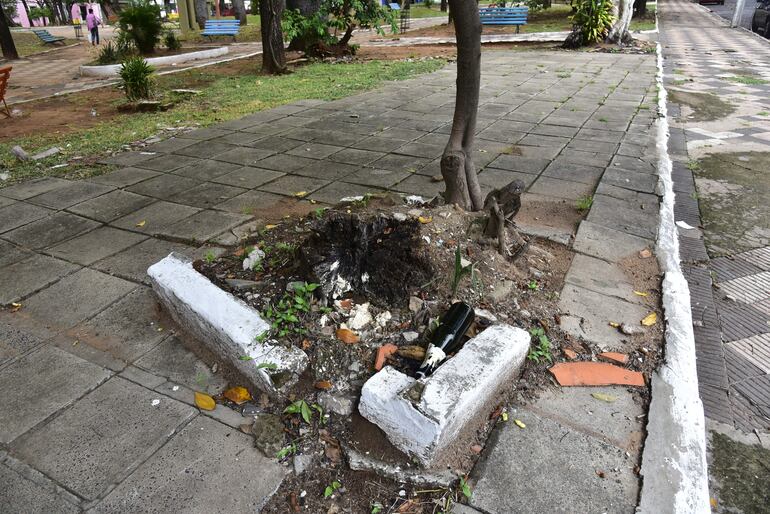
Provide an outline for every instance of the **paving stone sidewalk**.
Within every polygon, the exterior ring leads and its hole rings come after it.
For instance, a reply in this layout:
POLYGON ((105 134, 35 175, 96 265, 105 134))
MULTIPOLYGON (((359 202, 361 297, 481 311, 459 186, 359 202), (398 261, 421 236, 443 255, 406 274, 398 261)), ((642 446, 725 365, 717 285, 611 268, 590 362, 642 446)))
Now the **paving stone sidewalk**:
MULTIPOLYGON (((345 196, 385 190, 429 196, 439 193, 439 161, 451 124, 456 69, 451 64, 440 71, 333 102, 304 101, 171 138, 139 152, 118 154, 106 161, 119 169, 81 182, 47 178, 0 189, 0 303, 21 302, 20 310, 0 310, 0 511, 117 511, 153 508, 185 512, 256 511, 282 481, 285 468, 262 456, 236 427, 247 419, 223 406, 208 414, 193 407, 192 389, 217 393, 226 386, 221 375, 179 343, 147 286, 146 268, 172 251, 199 257, 230 243, 263 222, 278 203, 330 204, 345 196)), ((519 178, 528 185, 523 204, 549 202, 573 208, 578 197, 594 195, 593 209, 578 230, 574 247, 582 254, 570 273, 562 302, 572 318, 595 319, 588 297, 636 315, 640 307, 621 284, 615 290, 591 278, 591 273, 614 273, 622 256, 653 245, 656 208, 649 127, 654 113, 654 56, 590 53, 485 51, 476 157, 484 192, 519 178)), ((552 409, 580 404, 587 392, 575 389, 520 414, 549 436, 547 447, 565 450, 548 460, 557 467, 571 454, 570 471, 586 497, 598 490, 596 507, 612 511, 633 507, 639 482, 633 474, 642 429, 633 401, 615 425, 613 414, 557 419, 552 409), (603 465, 612 477, 600 481, 594 466, 603 465), (578 459, 587 452, 599 461, 578 459), (562 427, 574 434, 565 440, 562 427)), ((500 473, 496 483, 509 490, 515 480, 524 503, 528 495, 558 503, 571 498, 545 498, 540 485, 554 469, 507 463, 479 469, 477 482, 487 484, 491 473, 500 473), (524 471, 541 477, 520 484, 524 471)), ((613 350, 623 344, 596 323, 565 327, 613 350)), ((510 426, 494 437, 506 448, 535 432, 516 434, 510 426)), ((476 499, 485 506, 505 489, 481 484, 476 499)), ((570 240, 575 227, 556 228, 532 227, 570 240)), ((499 459, 507 453, 501 448, 484 459, 499 459)), ((631 393, 616 392, 625 406, 631 393)))
POLYGON ((676 196, 675 217, 695 229, 680 228, 680 244, 684 270, 690 284, 696 342, 699 385, 706 416, 712 420, 727 423, 741 430, 770 432, 770 222, 768 165, 770 152, 770 42, 738 29, 729 29, 728 24, 695 4, 677 0, 667 0, 661 4, 660 23, 670 114, 673 118, 670 147, 676 196), (703 104, 723 105, 720 109, 704 112, 703 104))

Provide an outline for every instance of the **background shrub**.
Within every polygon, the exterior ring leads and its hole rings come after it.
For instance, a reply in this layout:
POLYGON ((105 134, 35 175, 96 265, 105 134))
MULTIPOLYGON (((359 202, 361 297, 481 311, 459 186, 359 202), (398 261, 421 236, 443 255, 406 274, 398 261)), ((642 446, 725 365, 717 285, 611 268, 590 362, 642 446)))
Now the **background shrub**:
POLYGON ((179 50, 182 45, 180 41, 172 30, 168 30, 165 34, 164 39, 164 43, 167 49, 172 51, 179 50))
POLYGON ((134 0, 120 12, 118 19, 118 26, 121 33, 133 43, 141 54, 148 54, 153 52, 155 47, 159 41, 163 30, 160 14, 160 10, 159 6, 150 3, 149 0, 134 0))
POLYGON ((604 40, 614 21, 612 0, 578 0, 572 3, 574 13, 571 17, 573 25, 573 30, 565 42, 565 46, 572 47, 583 46, 597 43, 604 40))

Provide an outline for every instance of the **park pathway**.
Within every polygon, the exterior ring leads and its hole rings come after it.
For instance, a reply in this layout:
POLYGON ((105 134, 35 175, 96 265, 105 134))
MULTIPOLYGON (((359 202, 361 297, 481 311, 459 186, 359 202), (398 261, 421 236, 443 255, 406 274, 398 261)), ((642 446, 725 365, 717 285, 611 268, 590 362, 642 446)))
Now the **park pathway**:
MULTIPOLYGON (((227 383, 215 359, 198 357, 179 342, 174 326, 162 317, 146 276, 146 268, 172 251, 199 258, 233 244, 288 205, 307 210, 353 195, 388 190, 431 197, 444 188, 435 178, 451 125, 456 69, 452 64, 439 71, 332 102, 302 101, 195 131, 107 159, 117 170, 82 181, 45 178, 0 189, 0 304, 11 306, 0 313, 0 511, 65 512, 92 509, 95 513, 134 510, 254 512, 286 477, 286 468, 260 454, 238 427, 249 419, 225 407, 206 413, 194 408, 192 390, 220 393, 227 383)), ((608 270, 626 255, 654 245, 657 222, 654 135, 649 132, 654 118, 654 56, 610 53, 485 51, 475 159, 484 193, 520 178, 527 186, 522 212, 539 203, 574 213, 577 199, 594 195, 594 204, 576 235, 575 224, 545 217, 529 229, 569 243, 574 236, 582 254, 573 266, 564 311, 579 318, 592 303, 639 311, 638 299, 624 300, 584 278, 597 269, 608 270)), ((508 423, 478 472, 478 506, 504 505, 507 512, 526 510, 536 504, 558 510, 579 506, 603 511, 632 510, 638 495, 637 463, 644 420, 629 392, 607 412, 567 421, 559 412, 575 403, 574 392, 552 395, 537 413, 521 411, 521 418, 544 430, 521 431, 508 423), (548 433, 551 468, 525 462, 515 467, 497 461, 522 437, 548 433), (573 493, 551 496, 544 487, 558 469, 573 493), (612 474, 612 480, 601 480, 594 471, 601 468, 612 474), (544 475, 532 480, 536 466, 544 475), (563 428, 576 433, 565 440, 563 428)), ((596 333, 581 334, 591 338, 606 332, 601 322, 596 333)))

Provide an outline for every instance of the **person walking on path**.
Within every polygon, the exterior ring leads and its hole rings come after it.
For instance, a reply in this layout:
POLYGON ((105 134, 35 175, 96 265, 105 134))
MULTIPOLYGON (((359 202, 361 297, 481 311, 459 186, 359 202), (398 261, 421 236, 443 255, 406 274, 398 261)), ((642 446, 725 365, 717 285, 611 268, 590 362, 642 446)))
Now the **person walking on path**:
POLYGON ((101 20, 94 14, 93 9, 88 9, 88 14, 86 20, 87 27, 90 33, 90 38, 93 45, 99 45, 99 38, 98 25, 101 24, 101 20))

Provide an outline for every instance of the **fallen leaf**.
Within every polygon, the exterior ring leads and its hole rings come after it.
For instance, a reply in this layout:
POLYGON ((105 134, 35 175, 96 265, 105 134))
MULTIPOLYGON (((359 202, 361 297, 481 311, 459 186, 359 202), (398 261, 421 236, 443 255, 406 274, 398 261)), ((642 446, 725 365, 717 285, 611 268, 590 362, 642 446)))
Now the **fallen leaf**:
POLYGON ((332 383, 329 381, 325 380, 321 380, 314 383, 314 387, 317 389, 324 390, 328 390, 332 388, 332 383))
POLYGON ((566 348, 565 347, 562 351, 567 358, 571 360, 576 360, 577 358, 577 353, 573 350, 566 348))
POLYGON ((293 493, 290 493, 289 502, 293 513, 299 513, 301 512, 301 508, 295 492, 291 492, 293 493))
POLYGON ((602 393, 591 393, 591 396, 596 399, 599 400, 609 403, 616 401, 616 397, 608 394, 602 393))
POLYGON ((428 217, 419 216, 418 219, 418 221, 422 224, 427 224, 432 222, 433 220, 433 218, 428 216, 428 217))
POLYGON ((633 293, 638 296, 645 297, 649 296, 648 295, 648 293, 634 290, 633 293))
POLYGON ((268 224, 263 227, 267 230, 271 230, 276 228, 278 226, 274 224, 268 224))
POLYGON ((522 429, 526 428, 526 425, 522 421, 518 419, 514 419, 514 423, 519 427, 522 429))
POLYGON ((620 326, 620 324, 619 323, 610 321, 608 324, 612 327, 615 328, 619 328, 620 326))
POLYGON ((711 497, 710 500, 710 504, 713 510, 718 508, 718 502, 716 498, 711 497))
POLYGON ((216 403, 214 399, 210 396, 204 393, 199 392, 195 392, 194 396, 195 400, 195 404, 199 409, 210 411, 216 409, 216 403))
POLYGON ((306 191, 298 191, 300 192, 296 192, 293 194, 295 197, 302 198, 308 195, 309 193, 306 191))
POLYGON ((13 302, 15 303, 11 303, 11 308, 10 312, 15 312, 22 308, 22 304, 20 303, 13 302))
POLYGON ((400 514, 409 514, 423 511, 422 509, 414 510, 419 508, 419 504, 418 506, 413 500, 409 499, 403 503, 399 506, 396 512, 400 514))
POLYGON ((645 259, 651 257, 652 254, 650 250, 646 248, 639 252, 639 257, 643 259, 645 259))
POLYGON ((384 366, 387 358, 388 358, 398 351, 398 347, 396 345, 388 343, 381 346, 378 350, 376 356, 374 367, 375 371, 380 371, 384 366))
POLYGON ((650 326, 654 325, 657 321, 657 316, 656 312, 652 312, 646 316, 641 320, 641 324, 645 326, 650 326))
POLYGON ((501 417, 503 422, 507 422, 508 420, 508 413, 503 411, 501 417))
POLYGON ((354 344, 359 342, 360 340, 359 336, 352 331, 348 329, 343 328, 336 331, 336 335, 338 339, 345 343, 350 344, 354 344))
POLYGON ((304 339, 301 344, 303 350, 309 350, 312 345, 312 344, 309 339, 304 339))
POLYGON ((601 470, 596 470, 595 472, 597 476, 601 478, 605 478, 605 473, 601 470))
POLYGON ((339 304, 341 308, 345 310, 349 310, 352 309, 353 305, 353 301, 350 299, 344 299, 339 301, 339 304))
POLYGON ((502 406, 498 406, 490 413, 489 418, 490 419, 494 419, 501 415, 502 410, 502 406))
POLYGON ((420 361, 424 360, 426 351, 424 347, 417 345, 411 345, 398 348, 397 352, 399 356, 413 360, 420 361))
POLYGON ((479 454, 482 452, 483 448, 482 446, 478 444, 475 444, 470 447, 471 451, 475 454, 479 454))
POLYGON ((146 220, 141 220, 143 221, 137 222, 135 226, 140 228, 145 226, 146 224, 146 220))
POLYGON ((240 426, 239 424, 239 429, 242 433, 247 434, 252 434, 252 424, 241 424, 240 426))
POLYGON ((234 252, 234 256, 235 256, 239 257, 244 255, 245 251, 245 249, 244 248, 240 248, 234 252))
POLYGON ((251 400, 252 398, 249 392, 246 388, 240 386, 236 386, 226 390, 222 395, 229 400, 239 405, 251 400))

